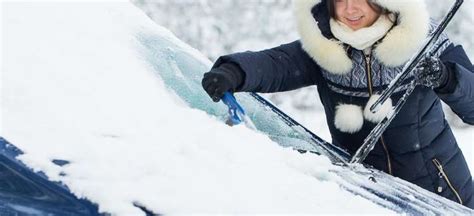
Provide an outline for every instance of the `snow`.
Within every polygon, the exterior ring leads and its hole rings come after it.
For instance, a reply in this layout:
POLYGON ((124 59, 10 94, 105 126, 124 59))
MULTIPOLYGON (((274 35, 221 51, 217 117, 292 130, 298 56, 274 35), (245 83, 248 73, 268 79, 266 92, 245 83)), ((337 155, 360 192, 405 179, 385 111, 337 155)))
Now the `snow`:
MULTIPOLYGON (((195 50, 176 39, 169 31, 156 25, 130 3, 124 2, 79 3, 39 2, 2 2, 2 38, 1 123, 0 134, 26 153, 18 158, 35 170, 45 172, 50 179, 63 181, 77 196, 87 198, 99 205, 99 210, 117 215, 145 215, 132 204, 138 203, 158 213, 171 214, 202 213, 304 214, 329 213, 392 214, 392 212, 342 189, 332 179, 337 177, 328 170, 335 169, 326 158, 282 148, 261 133, 250 130, 244 126, 228 127, 218 118, 198 109, 194 109, 173 89, 180 85, 162 77, 174 75, 156 69, 162 67, 171 68, 176 76, 182 78, 188 76, 183 67, 197 67, 203 72, 210 67, 210 62, 195 50), (147 55, 142 35, 151 36, 169 46, 147 55), (177 60, 178 56, 168 55, 165 51, 187 55, 189 61, 157 65, 166 59, 177 60), (67 160, 72 163, 61 167, 51 162, 55 159, 67 160)), ((217 106, 208 99, 202 106, 217 106)), ((196 87, 195 92, 203 93, 196 87)))

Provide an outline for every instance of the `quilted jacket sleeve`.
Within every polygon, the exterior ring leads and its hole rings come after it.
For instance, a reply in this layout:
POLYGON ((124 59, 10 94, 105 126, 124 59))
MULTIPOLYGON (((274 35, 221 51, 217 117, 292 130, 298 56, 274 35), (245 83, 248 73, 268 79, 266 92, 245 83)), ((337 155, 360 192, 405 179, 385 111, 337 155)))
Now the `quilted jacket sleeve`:
POLYGON ((307 86, 316 85, 318 81, 317 74, 320 74, 319 67, 302 48, 299 40, 294 42, 258 52, 250 52, 250 51, 223 56, 217 60, 213 67, 217 67, 224 63, 233 63, 239 66, 245 74, 245 81, 238 91, 255 92, 260 92, 264 93, 288 91, 307 86))
POLYGON ((438 93, 438 96, 447 104, 451 107, 451 108, 465 123, 474 125, 474 68, 461 45, 454 46, 452 43, 448 48, 444 50, 440 57, 441 59, 449 69, 452 74, 455 83, 447 93, 438 93))

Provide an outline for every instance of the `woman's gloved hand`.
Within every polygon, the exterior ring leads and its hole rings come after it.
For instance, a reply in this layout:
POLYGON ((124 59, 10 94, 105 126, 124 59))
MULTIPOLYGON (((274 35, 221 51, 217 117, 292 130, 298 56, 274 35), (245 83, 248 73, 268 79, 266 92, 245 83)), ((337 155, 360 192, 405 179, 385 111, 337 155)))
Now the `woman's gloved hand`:
POLYGON ((429 88, 436 89, 442 88, 448 84, 449 76, 449 71, 442 61, 436 57, 427 57, 421 61, 418 65, 415 70, 415 77, 417 80, 417 84, 425 86, 429 88))
POLYGON ((224 63, 218 67, 214 68, 210 71, 204 74, 202 81, 202 85, 204 89, 208 94, 214 102, 219 102, 225 92, 229 91, 234 92, 238 91, 238 86, 239 88, 245 79, 245 75, 238 65, 231 63, 224 63))

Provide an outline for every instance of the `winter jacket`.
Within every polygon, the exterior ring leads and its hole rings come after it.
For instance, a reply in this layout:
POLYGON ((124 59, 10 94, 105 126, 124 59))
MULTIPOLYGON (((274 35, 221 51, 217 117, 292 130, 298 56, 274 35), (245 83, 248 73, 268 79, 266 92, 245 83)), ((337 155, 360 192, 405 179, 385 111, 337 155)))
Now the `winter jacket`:
MULTIPOLYGON (((295 0, 295 6, 300 40, 274 48, 257 52, 243 52, 220 57, 214 65, 215 68, 224 63, 232 63, 238 65, 245 74, 245 80, 239 91, 258 92, 276 92, 287 91, 316 84, 324 108, 333 143, 346 149, 353 155, 370 131, 385 115, 372 115, 363 110, 374 97, 387 87, 390 82, 402 69, 404 65, 422 44, 430 30, 429 17, 423 0, 415 0, 408 4, 403 1, 374 1, 398 15, 396 24, 383 39, 374 45, 372 53, 367 55, 335 40, 329 28, 329 18, 324 0, 295 0), (355 120, 352 111, 361 112, 363 116, 363 127, 357 130, 346 130, 355 120), (338 109, 347 105, 348 109, 338 109)), ((445 118, 440 100, 444 101, 464 122, 474 125, 474 68, 461 46, 453 44, 446 36, 441 36, 436 45, 436 53, 449 69, 454 78, 449 88, 437 91, 418 85, 400 112, 392 122, 365 161, 374 167, 459 203, 474 209, 472 178, 465 159, 445 118)), ((403 85, 391 98, 393 106, 401 98, 407 85, 403 85)), ((410 76, 406 81, 407 84, 414 78, 410 76)))

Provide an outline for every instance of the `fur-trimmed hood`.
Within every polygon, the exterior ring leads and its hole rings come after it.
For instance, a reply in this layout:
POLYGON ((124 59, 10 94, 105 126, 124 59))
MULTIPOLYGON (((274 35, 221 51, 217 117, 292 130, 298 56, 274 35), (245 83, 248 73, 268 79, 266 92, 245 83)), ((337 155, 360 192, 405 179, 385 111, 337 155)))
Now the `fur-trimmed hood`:
MULTIPOLYGON (((383 64, 390 67, 398 67, 407 62, 423 43, 429 32, 429 15, 424 0, 371 0, 392 12, 397 14, 397 19, 396 24, 377 45, 374 50, 374 57, 378 59, 383 64)), ((303 49, 323 68, 328 71, 335 74, 345 74, 351 71, 352 67, 352 61, 348 56, 341 42, 334 39, 330 31, 329 22, 330 19, 326 8, 326 0, 294 0, 295 15, 303 49)))

